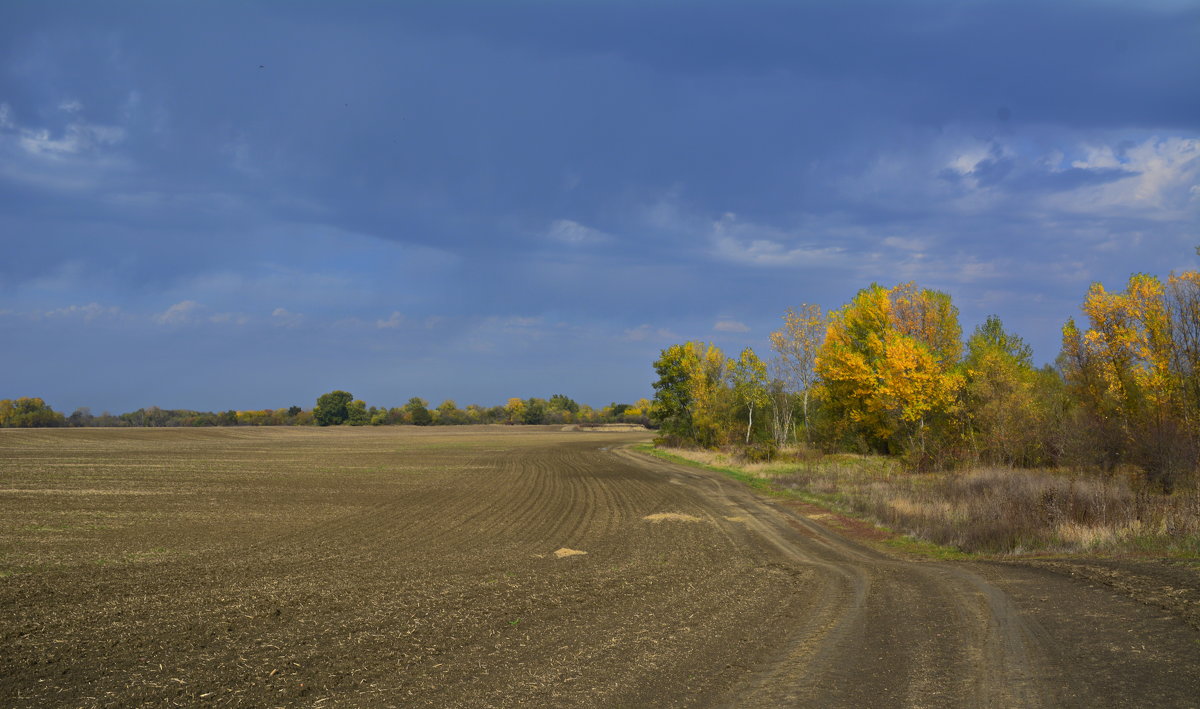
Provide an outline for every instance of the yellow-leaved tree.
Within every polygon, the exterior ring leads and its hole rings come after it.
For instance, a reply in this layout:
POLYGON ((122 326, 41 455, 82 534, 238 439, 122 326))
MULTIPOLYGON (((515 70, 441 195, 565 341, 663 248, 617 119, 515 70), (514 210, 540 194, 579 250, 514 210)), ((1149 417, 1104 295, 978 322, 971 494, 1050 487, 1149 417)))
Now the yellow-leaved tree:
POLYGON ((956 310, 947 294, 906 283, 890 289, 874 284, 860 291, 850 303, 833 313, 815 364, 820 380, 819 397, 834 434, 841 438, 856 437, 873 449, 884 452, 907 452, 920 462, 927 452, 933 429, 948 424, 948 415, 955 410, 964 379, 956 367, 961 351, 961 333, 956 310))
POLYGON ((1166 287, 1158 277, 1142 273, 1131 276, 1124 291, 1108 291, 1101 283, 1092 284, 1081 307, 1090 325, 1082 331, 1071 318, 1063 328, 1063 373, 1075 398, 1089 417, 1099 462, 1107 467, 1130 462, 1143 468, 1149 478, 1169 491, 1180 475, 1196 469, 1200 438, 1195 426, 1200 388, 1195 382, 1200 351, 1200 274, 1191 271, 1171 276, 1166 287))

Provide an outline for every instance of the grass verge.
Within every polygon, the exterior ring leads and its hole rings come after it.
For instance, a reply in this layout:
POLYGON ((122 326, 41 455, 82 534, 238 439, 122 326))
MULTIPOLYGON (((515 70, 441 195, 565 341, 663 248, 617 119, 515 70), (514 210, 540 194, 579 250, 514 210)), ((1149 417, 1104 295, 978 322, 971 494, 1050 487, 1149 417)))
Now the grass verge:
POLYGON ((745 463, 717 450, 657 449, 647 443, 637 448, 651 455, 724 473, 767 495, 812 504, 849 518, 869 522, 886 535, 879 543, 896 550, 936 558, 959 558, 963 555, 1009 556, 1091 554, 1192 559, 1200 557, 1200 491, 1191 488, 1165 496, 1143 485, 1136 477, 1117 475, 1103 477, 1061 471, 982 468, 936 473, 904 472, 895 460, 879 456, 821 455, 799 449, 768 463, 745 463))
POLYGON ((859 541, 906 555, 939 560, 953 560, 970 558, 976 556, 956 548, 916 538, 889 528, 861 515, 846 507, 843 499, 836 495, 810 493, 801 489, 776 486, 770 478, 762 476, 754 469, 762 469, 762 464, 746 467, 729 464, 717 465, 703 459, 712 453, 682 449, 665 450, 648 443, 633 445, 634 450, 676 463, 717 472, 745 484, 761 494, 790 503, 800 511, 809 514, 817 510, 823 511, 822 522, 838 531, 859 541), (873 533, 864 533, 864 525, 868 525, 873 533))

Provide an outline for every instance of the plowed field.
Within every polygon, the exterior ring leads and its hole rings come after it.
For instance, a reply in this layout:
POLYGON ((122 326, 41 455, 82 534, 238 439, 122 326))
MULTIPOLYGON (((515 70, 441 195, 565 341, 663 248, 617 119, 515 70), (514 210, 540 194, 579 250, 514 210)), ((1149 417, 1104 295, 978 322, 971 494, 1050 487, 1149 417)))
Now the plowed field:
POLYGON ((1175 604, 1152 602, 1103 579, 1133 577, 1128 567, 1043 565, 916 562, 882 554, 828 530, 812 511, 772 506, 720 476, 643 457, 621 447, 646 435, 505 428, 407 428, 0 431, 0 704, 7 706, 879 706, 1196 705, 1200 692, 1200 633, 1189 623, 1195 574, 1188 567, 1138 566, 1144 586, 1171 588, 1175 604))

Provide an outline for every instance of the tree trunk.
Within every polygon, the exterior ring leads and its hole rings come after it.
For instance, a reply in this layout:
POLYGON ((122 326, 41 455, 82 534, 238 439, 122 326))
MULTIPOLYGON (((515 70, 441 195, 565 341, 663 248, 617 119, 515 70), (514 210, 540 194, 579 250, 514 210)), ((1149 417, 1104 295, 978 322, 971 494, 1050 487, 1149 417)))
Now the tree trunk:
POLYGON ((809 392, 807 387, 805 387, 803 395, 803 415, 806 433, 806 442, 811 448, 811 437, 808 414, 808 404, 809 392))

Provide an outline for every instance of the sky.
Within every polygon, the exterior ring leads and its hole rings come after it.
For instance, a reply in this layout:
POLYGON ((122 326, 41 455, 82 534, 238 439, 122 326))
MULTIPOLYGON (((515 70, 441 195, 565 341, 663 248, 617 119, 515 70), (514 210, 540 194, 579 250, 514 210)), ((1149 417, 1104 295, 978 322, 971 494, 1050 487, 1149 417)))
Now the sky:
POLYGON ((595 406, 652 396, 653 362, 664 347, 687 340, 713 341, 732 354, 749 345, 765 357, 784 310, 807 302, 837 309, 873 281, 888 286, 910 281, 951 294, 966 334, 992 313, 1033 346, 1037 363, 1054 362, 1066 318, 1076 316, 1090 282, 1120 289, 1131 274, 1200 268, 1200 2, 1178 1, 634 2, 241 2, 4 0, 0 5, 0 398, 37 395, 59 410, 127 411, 146 406, 216 410, 311 406, 320 393, 342 388, 373 405, 398 406, 412 397, 489 405, 559 392, 595 406))

